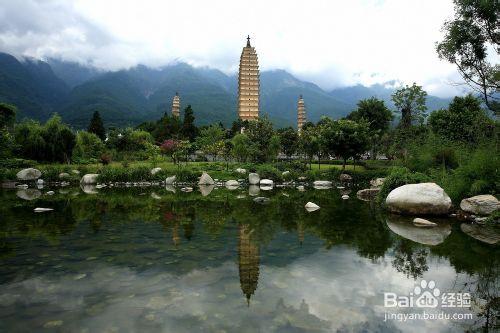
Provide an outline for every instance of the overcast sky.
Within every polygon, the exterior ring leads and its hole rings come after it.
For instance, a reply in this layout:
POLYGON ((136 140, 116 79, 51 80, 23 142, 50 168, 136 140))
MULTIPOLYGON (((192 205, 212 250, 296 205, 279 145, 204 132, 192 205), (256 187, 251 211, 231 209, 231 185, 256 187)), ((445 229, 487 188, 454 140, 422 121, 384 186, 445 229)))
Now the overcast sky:
POLYGON ((460 80, 454 66, 438 59, 434 46, 441 36, 441 26, 445 20, 453 16, 452 0, 370 0, 248 1, 228 0, 206 1, 185 0, 173 1, 75 0, 0 0, 0 51, 39 58, 55 57, 84 63, 107 69, 126 68, 140 63, 151 66, 160 66, 176 61, 183 61, 196 66, 210 66, 231 74, 236 72, 241 48, 246 44, 245 35, 250 34, 259 56, 261 70, 285 69, 302 79, 309 80, 327 89, 360 83, 366 85, 394 80, 410 84, 415 81, 433 94, 443 96, 457 94, 459 88, 451 84, 460 80))

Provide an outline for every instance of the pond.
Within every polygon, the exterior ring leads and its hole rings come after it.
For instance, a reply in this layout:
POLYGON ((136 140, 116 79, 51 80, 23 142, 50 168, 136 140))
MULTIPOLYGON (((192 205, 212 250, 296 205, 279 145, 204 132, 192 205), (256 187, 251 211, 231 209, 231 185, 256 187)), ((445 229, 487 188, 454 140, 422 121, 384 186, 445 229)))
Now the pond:
POLYGON ((242 188, 232 191, 222 188, 187 193, 171 188, 134 188, 83 191, 78 188, 53 188, 55 195, 47 195, 46 191, 4 190, 0 191, 0 332, 60 331, 65 332, 391 332, 439 332, 477 330, 497 325, 500 257, 498 246, 484 243, 465 234, 456 220, 436 220, 440 227, 427 229, 413 226, 410 218, 387 215, 373 203, 358 200, 353 190, 350 200, 342 200, 339 189, 298 191, 294 188, 274 189, 270 191, 242 188), (310 200, 322 208, 308 213, 303 207, 310 200), (253 201, 256 194, 271 199, 265 205, 253 201), (50 212, 34 213, 36 207, 54 208, 50 212), (416 301, 425 294, 430 303, 416 301), (432 305, 432 296, 440 304, 436 307, 432 305))

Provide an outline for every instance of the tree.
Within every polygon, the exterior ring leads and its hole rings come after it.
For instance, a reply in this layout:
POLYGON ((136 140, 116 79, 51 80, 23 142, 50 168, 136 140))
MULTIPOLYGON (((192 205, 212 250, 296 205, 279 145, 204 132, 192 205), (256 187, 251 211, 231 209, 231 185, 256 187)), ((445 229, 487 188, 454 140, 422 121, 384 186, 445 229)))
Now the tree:
POLYGON ((455 97, 450 104, 448 109, 435 111, 429 117, 428 122, 433 132, 444 138, 454 141, 459 141, 465 143, 475 144, 479 142, 481 138, 491 135, 494 127, 493 121, 489 118, 481 107, 480 101, 470 94, 464 97, 455 97))
POLYGON ((499 56, 500 48, 500 2, 496 0, 454 0, 455 10, 454 19, 445 22, 443 27, 444 37, 442 41, 438 43, 436 49, 440 58, 456 65, 462 77, 469 86, 481 95, 488 108, 498 114, 500 110, 498 98, 494 93, 500 91, 500 65, 489 63, 489 60, 499 56))
POLYGON ((14 148, 15 144, 14 139, 12 134, 12 130, 14 123, 17 110, 15 106, 3 103, 0 103, 0 158, 4 158, 9 156, 14 148))
POLYGON ((322 135, 325 141, 324 141, 330 155, 338 156, 343 159, 343 169, 345 169, 346 161, 350 158, 357 159, 361 154, 365 152, 369 145, 369 127, 367 122, 363 120, 359 123, 349 120, 341 119, 324 124, 322 135))
POLYGON ((250 148, 251 142, 247 135, 245 134, 237 134, 233 137, 232 142, 232 154, 237 160, 241 162, 245 162, 248 158, 250 153, 250 148))
POLYGON ((426 99, 427 93, 419 86, 414 83, 412 86, 406 86, 395 91, 396 92, 392 95, 392 99, 396 107, 401 114, 401 118, 400 125, 403 129, 407 129, 415 122, 422 124, 426 115, 425 113, 427 109, 426 104, 426 99))
POLYGON ((186 139, 189 139, 190 143, 194 141, 198 133, 198 130, 194 123, 195 119, 193 111, 190 104, 185 108, 184 113, 184 117, 181 132, 182 137, 186 139))
POLYGON ((95 111, 93 115, 87 130, 89 133, 93 133, 97 135, 100 139, 104 141, 106 137, 106 132, 99 111, 95 111))
POLYGON ((368 122, 371 140, 371 157, 375 159, 377 152, 377 148, 380 143, 381 138, 389 129, 393 116, 392 112, 386 107, 384 101, 373 97, 362 100, 358 102, 358 108, 349 114, 347 118, 348 119, 358 122, 362 120, 362 119, 368 122))
POLYGON ((221 151, 221 147, 224 146, 225 130, 218 125, 211 125, 211 126, 201 129, 199 135, 196 139, 197 144, 207 155, 212 155, 214 161, 221 151))
POLYGON ((315 155, 319 154, 319 132, 318 128, 312 122, 308 122, 303 125, 299 138, 299 149, 305 154, 308 159, 310 166, 310 170, 312 167, 312 160, 315 155))
POLYGON ((280 129, 279 128, 278 133, 281 145, 281 150, 285 155, 288 158, 295 154, 298 148, 298 144, 299 138, 297 131, 296 131, 291 127, 287 127, 289 128, 280 129))
POLYGON ((75 135, 67 125, 62 123, 61 117, 59 115, 55 114, 45 123, 42 129, 42 136, 45 142, 44 156, 43 160, 52 162, 56 161, 61 162, 70 162, 70 158, 72 155, 72 151, 75 144, 75 135))
MULTIPOLYGON (((252 161, 260 163, 268 161, 273 154, 269 151, 270 149, 271 138, 275 135, 274 130, 271 122, 265 117, 255 120, 249 121, 244 133, 247 135, 251 143, 250 152, 250 156, 252 161)), ((275 149, 275 146, 271 147, 275 149)))
POLYGON ((161 144, 160 149, 162 153, 169 155, 174 163, 175 164, 179 163, 178 162, 178 156, 176 153, 181 147, 181 141, 173 139, 167 139, 161 144))
POLYGON ((276 134, 271 137, 267 151, 268 156, 268 160, 272 160, 271 161, 275 160, 280 151, 281 147, 280 137, 276 134))
POLYGON ((95 134, 90 132, 84 131, 79 131, 76 135, 76 143, 72 153, 72 158, 74 162, 79 163, 85 163, 94 162, 101 157, 102 153, 105 151, 105 147, 101 139, 95 134))

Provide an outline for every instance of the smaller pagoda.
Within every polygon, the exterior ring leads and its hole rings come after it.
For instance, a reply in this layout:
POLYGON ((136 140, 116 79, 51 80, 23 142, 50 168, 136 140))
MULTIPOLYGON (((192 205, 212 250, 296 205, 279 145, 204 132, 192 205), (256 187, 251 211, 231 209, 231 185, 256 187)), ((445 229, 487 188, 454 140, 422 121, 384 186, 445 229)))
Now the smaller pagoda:
POLYGON ((301 94, 298 101, 297 112, 297 126, 299 133, 306 122, 306 114, 304 101, 302 96, 301 94))
POLYGON ((176 117, 179 117, 180 115, 180 98, 178 93, 176 92, 175 96, 173 97, 172 106, 172 115, 176 117))

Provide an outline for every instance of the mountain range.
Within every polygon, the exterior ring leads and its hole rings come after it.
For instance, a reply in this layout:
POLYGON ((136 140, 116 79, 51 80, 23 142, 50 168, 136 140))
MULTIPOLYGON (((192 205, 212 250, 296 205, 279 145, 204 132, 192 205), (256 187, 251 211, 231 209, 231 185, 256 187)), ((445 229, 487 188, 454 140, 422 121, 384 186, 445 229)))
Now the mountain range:
MULTIPOLYGON (((219 122, 229 126, 237 117, 236 105, 237 93, 237 75, 228 75, 213 68, 197 68, 184 63, 176 63, 160 68, 151 68, 141 65, 129 69, 117 71, 104 71, 70 62, 53 59, 42 60, 27 58, 18 59, 6 53, 0 53, 0 102, 15 104, 19 108, 18 120, 29 118, 44 121, 54 112, 60 113, 64 121, 77 128, 86 127, 94 111, 99 111, 107 127, 136 125, 144 121, 157 119, 170 110, 172 98, 177 91, 181 95, 181 108, 190 104, 193 108, 197 124, 201 125, 219 122)), ((355 108, 359 100, 374 96, 385 101, 389 108, 394 108, 390 96, 394 90, 394 82, 373 85, 368 87, 360 85, 326 91, 313 83, 300 80, 284 70, 261 71, 261 114, 267 115, 277 127, 296 126, 296 108, 299 95, 303 95, 305 101, 308 120, 317 121, 324 115, 336 118, 344 117, 355 108)), ((447 107, 451 99, 428 96, 427 104, 429 111, 447 107)))

